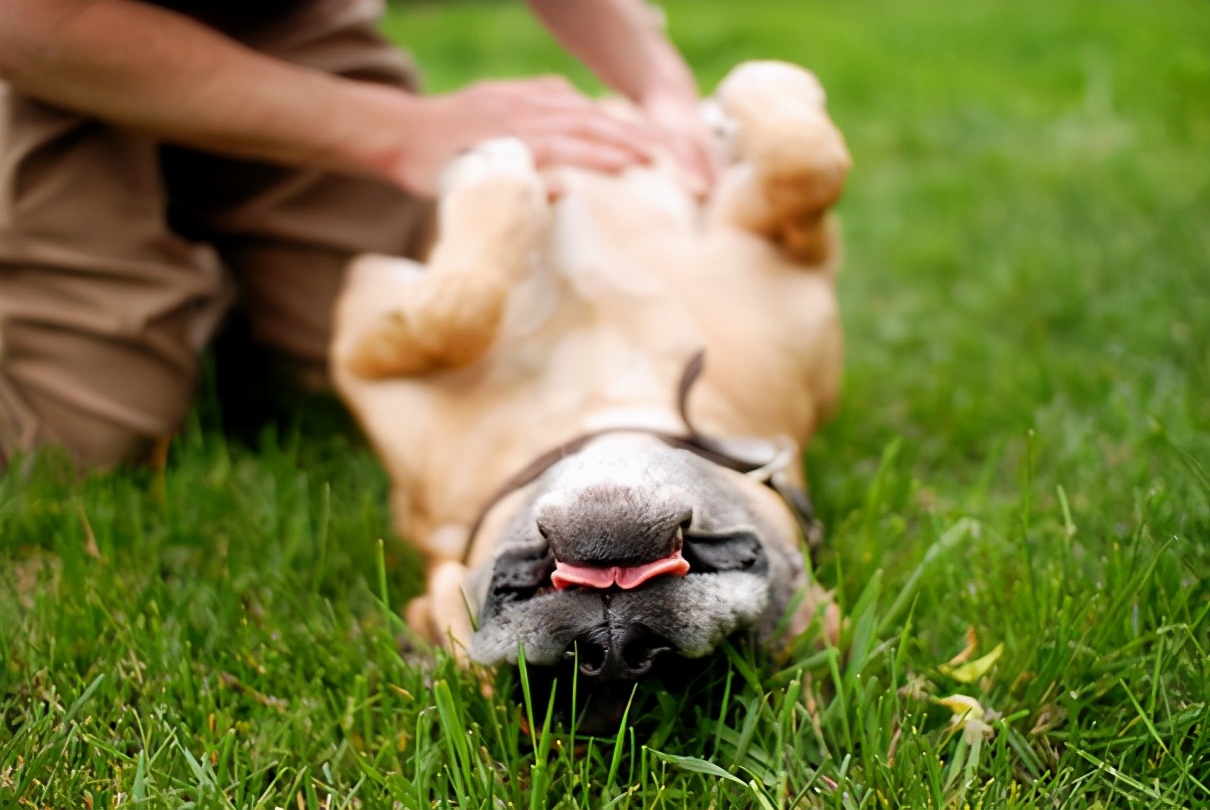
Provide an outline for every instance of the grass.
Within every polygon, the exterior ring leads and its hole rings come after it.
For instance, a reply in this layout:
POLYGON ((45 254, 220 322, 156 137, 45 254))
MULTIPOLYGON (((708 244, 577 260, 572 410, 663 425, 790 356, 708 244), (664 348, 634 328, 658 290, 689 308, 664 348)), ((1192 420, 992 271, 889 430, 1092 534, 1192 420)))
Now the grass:
MULTIPOLYGON (((777 656, 734 647, 684 680, 640 689, 618 739, 583 739, 561 724, 532 740, 521 728, 542 726, 543 706, 515 701, 517 675, 499 672, 493 697, 484 697, 476 677, 409 644, 394 613, 419 586, 414 558, 389 534, 384 478, 356 434, 322 408, 302 405, 248 446, 224 437, 204 404, 173 448, 167 469, 76 477, 54 452, 27 460, 0 480, 0 807, 838 807, 1205 807, 1210 801, 1210 258, 1210 13, 1204 3, 715 3, 667 2, 674 34, 708 88, 738 60, 786 57, 817 70, 857 161, 843 206, 848 255, 839 286, 849 343, 843 409, 806 454, 815 500, 829 528, 818 576, 837 591, 849 621, 838 648, 819 649, 804 639, 777 656), (975 639, 967 665, 946 663, 975 639), (978 701, 969 713, 951 695, 978 701)), ((512 5, 395 8, 387 29, 416 50, 435 90, 483 76, 578 70, 512 5)))

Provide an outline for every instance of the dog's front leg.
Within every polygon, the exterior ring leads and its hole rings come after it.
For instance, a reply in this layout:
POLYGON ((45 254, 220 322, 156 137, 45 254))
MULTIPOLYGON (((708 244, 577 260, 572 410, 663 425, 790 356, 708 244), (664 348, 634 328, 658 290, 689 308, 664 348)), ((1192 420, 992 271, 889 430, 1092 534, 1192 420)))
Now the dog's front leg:
POLYGON ((468 661, 470 640, 473 630, 472 620, 463 589, 468 571, 460 562, 449 560, 433 560, 426 566, 426 591, 424 595, 413 599, 407 605, 405 615, 408 626, 429 643, 446 647, 460 662, 468 661))
POLYGON ((424 275, 409 285, 397 301, 362 332, 345 359, 350 369, 364 378, 378 378, 419 373, 438 368, 458 368, 477 361, 492 343, 505 308, 509 292, 528 273, 538 253, 548 225, 549 215, 545 188, 524 145, 513 139, 492 140, 459 157, 447 172, 444 191, 439 205, 438 238, 424 275))

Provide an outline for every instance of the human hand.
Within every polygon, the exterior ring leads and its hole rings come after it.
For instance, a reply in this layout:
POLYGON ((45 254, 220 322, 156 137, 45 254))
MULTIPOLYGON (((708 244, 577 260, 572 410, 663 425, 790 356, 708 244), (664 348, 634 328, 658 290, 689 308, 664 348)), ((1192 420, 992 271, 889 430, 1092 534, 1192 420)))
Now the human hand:
POLYGON ((696 96, 679 94, 675 95, 657 95, 644 100, 641 107, 647 120, 658 130, 661 140, 672 153, 682 171, 685 182, 690 192, 699 198, 705 197, 713 187, 719 173, 721 160, 716 143, 699 110, 699 102, 696 96))
POLYGON ((412 98, 406 119, 402 121, 404 138, 388 158, 385 172, 391 179, 416 194, 432 198, 438 192, 438 178, 445 165, 460 152, 488 138, 510 135, 524 141, 539 168, 556 164, 570 164, 606 172, 617 172, 633 164, 650 162, 658 135, 654 127, 645 121, 628 121, 609 114, 560 76, 531 79, 481 82, 450 94, 412 98))

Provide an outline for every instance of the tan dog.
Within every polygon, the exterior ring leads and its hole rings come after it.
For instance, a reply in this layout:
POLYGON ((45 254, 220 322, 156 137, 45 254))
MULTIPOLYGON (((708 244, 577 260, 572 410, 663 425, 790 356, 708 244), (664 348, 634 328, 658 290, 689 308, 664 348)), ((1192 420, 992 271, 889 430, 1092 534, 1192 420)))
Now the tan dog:
POLYGON ((790 607, 798 605, 792 628, 803 628, 816 602, 803 593, 801 448, 836 400, 841 367, 841 336, 833 287, 839 244, 827 210, 839 197, 850 162, 842 137, 824 111, 824 93, 812 75, 788 64, 765 62, 740 65, 721 85, 712 103, 730 160, 711 199, 701 205, 681 189, 670 163, 613 177, 561 169, 565 193, 553 207, 523 145, 511 140, 490 142, 455 161, 440 203, 438 240, 427 265, 375 255, 356 260, 338 307, 333 369, 340 391, 365 428, 390 473, 396 530, 428 555, 427 594, 408 607, 412 628, 484 663, 516 662, 520 647, 531 665, 552 665, 574 656, 587 677, 631 679, 646 674, 664 654, 699 657, 737 630, 768 636, 790 607))

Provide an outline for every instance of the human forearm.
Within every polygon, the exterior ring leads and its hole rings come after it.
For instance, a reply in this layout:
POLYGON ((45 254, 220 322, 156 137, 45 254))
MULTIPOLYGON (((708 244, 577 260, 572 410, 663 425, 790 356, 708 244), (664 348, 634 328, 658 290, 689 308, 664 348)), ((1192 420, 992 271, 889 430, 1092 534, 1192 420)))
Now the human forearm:
POLYGON ((656 11, 643 0, 527 0, 533 11, 565 48, 588 66, 610 88, 629 97, 664 136, 663 141, 677 158, 688 187, 699 196, 707 194, 717 172, 718 159, 712 139, 699 114, 696 84, 688 67, 676 49, 663 33, 656 11))
POLYGON ((365 86, 260 55, 186 17, 127 0, 0 0, 0 69, 11 84, 28 95, 172 142, 248 157, 361 173, 383 173, 395 157, 389 128, 372 124, 405 114, 410 98, 401 92, 365 86))
POLYGON ((528 0, 529 5, 564 48, 581 60, 609 87, 640 104, 646 104, 665 97, 696 98, 696 86, 691 73, 676 50, 664 35, 658 22, 658 12, 639 0, 528 0))
POLYGON ((651 131, 640 122, 617 120, 559 78, 482 83, 451 94, 420 97, 392 87, 348 80, 261 55, 182 15, 130 0, 0 0, 0 76, 27 95, 166 141, 232 155, 343 172, 379 175, 423 197, 436 194, 440 170, 458 152, 488 138, 511 135, 524 141, 540 165, 567 163, 614 172, 650 156, 651 131))

